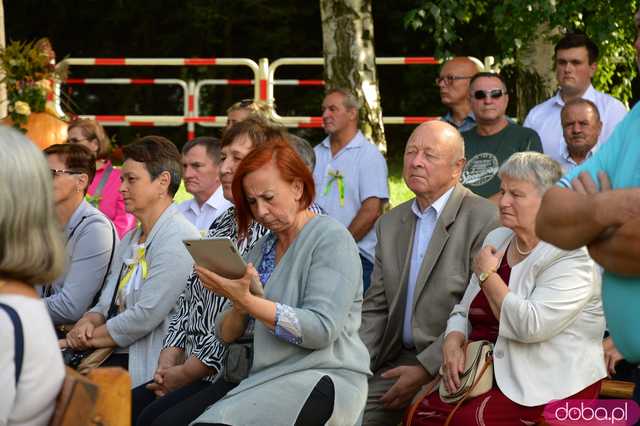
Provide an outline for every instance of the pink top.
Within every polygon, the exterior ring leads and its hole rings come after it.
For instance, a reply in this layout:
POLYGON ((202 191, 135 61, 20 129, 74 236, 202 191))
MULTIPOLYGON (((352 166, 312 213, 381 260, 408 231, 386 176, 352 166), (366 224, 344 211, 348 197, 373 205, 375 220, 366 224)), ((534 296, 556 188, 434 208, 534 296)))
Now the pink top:
MULTIPOLYGON (((114 167, 102 191, 98 207, 114 224, 120 239, 130 230, 136 226, 136 220, 134 216, 126 212, 123 198, 119 191, 121 174, 119 169, 114 167)), ((107 167, 112 163, 107 160, 100 168, 96 170, 96 174, 88 189, 88 194, 93 196, 97 188, 107 167)))

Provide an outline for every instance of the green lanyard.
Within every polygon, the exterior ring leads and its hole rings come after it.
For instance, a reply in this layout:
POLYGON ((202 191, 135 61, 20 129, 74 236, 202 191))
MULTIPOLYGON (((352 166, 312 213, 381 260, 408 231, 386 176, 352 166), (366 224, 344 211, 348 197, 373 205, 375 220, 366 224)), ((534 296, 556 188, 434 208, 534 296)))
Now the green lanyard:
POLYGON ((344 207, 345 192, 344 177, 339 171, 329 171, 328 173, 331 177, 326 186, 324 190, 323 195, 327 196, 329 192, 333 183, 336 182, 337 184, 339 195, 340 207, 344 207))

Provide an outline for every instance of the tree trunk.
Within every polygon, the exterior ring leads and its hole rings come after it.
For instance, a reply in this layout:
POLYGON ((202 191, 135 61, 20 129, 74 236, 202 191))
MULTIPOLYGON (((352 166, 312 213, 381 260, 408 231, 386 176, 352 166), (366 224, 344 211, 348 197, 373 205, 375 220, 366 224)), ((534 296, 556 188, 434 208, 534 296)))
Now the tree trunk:
POLYGON ((372 0, 320 0, 323 37, 323 47, 325 63, 325 80, 327 89, 340 87, 352 91, 358 98, 362 106, 360 110, 360 127, 364 135, 375 143, 382 152, 386 152, 386 144, 375 61, 373 21, 372 12, 372 0))
MULTIPOLYGON (((547 25, 540 25, 537 38, 530 43, 519 55, 519 64, 516 76, 517 104, 517 116, 522 124, 529 110, 534 106, 550 97, 554 92, 557 86, 554 69, 554 46, 549 39, 550 31, 547 25)), ((558 29, 554 29, 553 34, 557 33, 558 29)))
MULTIPOLYGON (((8 112, 7 109, 8 104, 7 97, 6 84, 2 83, 0 86, 0 118, 6 117, 8 112)), ((6 44, 5 34, 4 15, 4 9, 3 0, 0 0, 0 48, 5 48, 6 44)), ((4 78, 4 74, 0 72, 0 79, 4 78)))

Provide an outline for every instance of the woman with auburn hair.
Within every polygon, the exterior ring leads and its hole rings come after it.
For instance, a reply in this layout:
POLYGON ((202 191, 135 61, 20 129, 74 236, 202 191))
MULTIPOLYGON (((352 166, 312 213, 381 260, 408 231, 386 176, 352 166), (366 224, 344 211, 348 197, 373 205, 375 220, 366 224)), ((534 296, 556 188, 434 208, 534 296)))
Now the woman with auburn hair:
POLYGON ((66 333, 96 301, 108 273, 110 264, 118 242, 114 227, 104 214, 85 201, 85 195, 88 187, 95 174, 95 157, 86 146, 69 144, 50 145, 44 151, 53 179, 54 204, 57 218, 64 232, 69 263, 64 273, 43 289, 44 300, 53 321, 62 338, 66 333))
POLYGON ((228 299, 224 311, 216 320, 217 335, 226 345, 248 337, 253 338, 253 363, 247 377, 219 401, 204 412, 193 424, 264 424, 339 425, 354 424, 364 406, 366 398, 369 355, 358 334, 361 316, 362 296, 362 276, 357 246, 348 231, 336 221, 326 216, 319 216, 308 209, 315 197, 312 173, 283 137, 255 149, 242 160, 235 174, 232 186, 240 235, 246 234, 250 223, 256 221, 271 231, 256 244, 247 256, 249 264, 243 278, 235 280, 226 279, 200 266, 195 267, 204 286, 228 299), (254 294, 250 291, 251 280, 264 287, 264 295, 254 294))
POLYGON ((83 316, 61 342, 61 346, 79 350, 95 348, 115 348, 106 364, 128 367, 134 387, 151 380, 158 361, 163 339, 167 329, 170 315, 174 310, 176 302, 183 290, 193 264, 190 256, 183 244, 183 240, 196 238, 200 235, 193 225, 186 220, 173 203, 173 198, 180 185, 182 169, 180 153, 170 140, 159 136, 144 136, 125 146, 121 190, 127 210, 139 220, 140 226, 125 235, 114 257, 110 274, 97 304, 83 316))
POLYGON ((95 156, 95 176, 89 183, 87 193, 92 205, 104 213, 114 224, 120 239, 127 232, 135 227, 135 217, 126 211, 123 198, 119 191, 121 171, 113 166, 108 156, 111 150, 111 144, 108 136, 102 126, 94 120, 88 119, 77 119, 68 124, 68 142, 72 144, 78 144, 86 146, 95 156))
POLYGON ((63 238, 54 212, 51 173, 42 153, 23 135, 9 127, 0 126, 0 180, 2 188, 0 192, 0 382, 2 386, 0 393, 0 424, 12 426, 21 425, 47 425, 53 412, 56 398, 63 382, 65 371, 52 323, 46 306, 33 287, 39 283, 52 281, 63 273, 65 256, 63 238))
MULTIPOLYGON (((187 280, 185 290, 178 300, 176 312, 171 318, 156 370, 152 380, 134 389, 132 393, 132 425, 145 426, 176 426, 187 425, 208 407, 227 393, 236 384, 227 382, 219 377, 226 351, 215 332, 215 319, 221 311, 226 299, 204 288, 195 270, 187 280)), ((221 159, 219 170, 224 197, 233 203, 232 184, 234 175, 243 158, 256 148, 286 136, 285 128, 274 126, 258 117, 250 117, 225 132, 221 142, 221 159)), ((234 205, 216 219, 210 227, 207 238, 228 238, 235 244, 241 254, 247 253, 268 230, 257 222, 253 222, 246 233, 239 235, 234 205)))

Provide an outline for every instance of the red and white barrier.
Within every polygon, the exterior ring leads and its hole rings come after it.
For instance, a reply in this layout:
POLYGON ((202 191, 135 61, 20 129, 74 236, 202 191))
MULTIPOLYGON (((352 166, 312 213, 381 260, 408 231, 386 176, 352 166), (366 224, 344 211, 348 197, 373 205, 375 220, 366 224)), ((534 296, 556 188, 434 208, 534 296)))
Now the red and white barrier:
MULTIPOLYGON (((270 64, 268 60, 263 58, 257 62, 246 58, 67 58, 63 62, 73 66, 246 66, 252 71, 253 79, 207 79, 196 82, 177 79, 133 78, 69 78, 63 83, 69 85, 92 85, 96 84, 131 85, 179 85, 184 93, 183 115, 82 115, 81 117, 94 119, 106 126, 143 126, 147 127, 187 125, 188 139, 195 137, 195 125, 214 127, 222 127, 226 125, 226 116, 200 116, 200 94, 203 87, 222 85, 253 87, 253 98, 274 105, 274 86, 324 86, 325 81, 314 79, 275 79, 275 73, 281 66, 294 65, 306 65, 323 66, 324 58, 281 58, 270 64)), ((274 110, 274 118, 289 127, 303 128, 322 127, 322 118, 317 116, 279 116, 274 110)), ((440 62, 435 57, 386 57, 376 59, 376 65, 436 65, 440 62)), ((438 118, 421 116, 388 116, 383 118, 384 124, 399 125, 417 124, 438 118)), ((476 58, 470 57, 482 69, 493 65, 493 57, 486 57, 484 63, 476 58)), ((61 111, 58 95, 56 107, 61 111)), ((59 94, 59 85, 55 88, 59 94)))

